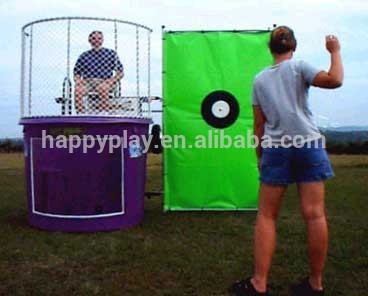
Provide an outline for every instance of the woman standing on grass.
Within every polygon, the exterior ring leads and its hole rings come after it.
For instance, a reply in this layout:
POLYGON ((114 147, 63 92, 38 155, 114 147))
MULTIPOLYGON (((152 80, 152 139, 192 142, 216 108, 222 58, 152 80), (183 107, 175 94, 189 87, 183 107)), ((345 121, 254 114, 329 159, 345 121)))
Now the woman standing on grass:
POLYGON ((276 242, 276 222, 283 196, 289 184, 296 182, 300 201, 302 214, 307 227, 310 274, 305 280, 291 287, 291 295, 295 296, 324 295, 324 289, 322 283, 322 275, 327 255, 328 241, 328 230, 325 212, 325 197, 324 180, 333 177, 333 172, 327 154, 323 146, 322 136, 312 119, 312 115, 307 103, 309 85, 333 89, 341 86, 343 79, 343 69, 338 38, 332 35, 326 36, 326 47, 331 56, 331 65, 328 72, 318 70, 303 61, 296 61, 292 59, 296 46, 296 41, 293 31, 285 25, 274 29, 271 34, 269 46, 275 63, 258 74, 254 82, 253 91, 254 126, 256 135, 260 140, 264 135, 271 139, 272 147, 262 149, 261 145, 257 149, 257 156, 260 163, 260 177, 261 183, 259 195, 259 209, 255 229, 255 268, 253 277, 235 283, 231 286, 231 290, 235 295, 246 296, 269 295, 267 289, 269 272, 276 242))

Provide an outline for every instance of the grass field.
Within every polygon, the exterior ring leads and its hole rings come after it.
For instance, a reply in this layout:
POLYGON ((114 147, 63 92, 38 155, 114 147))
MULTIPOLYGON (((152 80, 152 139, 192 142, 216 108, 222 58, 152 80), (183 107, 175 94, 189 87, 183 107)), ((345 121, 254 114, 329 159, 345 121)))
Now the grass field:
MULTIPOLYGON (((146 200, 144 221, 140 226, 127 230, 106 233, 82 234, 51 233, 31 228, 26 221, 26 203, 22 154, 0 154, 0 295, 8 296, 19 295, 25 296, 62 295, 134 295, 140 296, 165 295, 196 295, 200 296, 227 295, 226 288, 235 280, 251 273, 252 267, 252 241, 255 212, 183 212, 163 213, 161 197, 146 200)), ((326 295, 363 296, 368 294, 368 156, 343 156, 332 156, 336 177, 327 183, 327 206, 330 228, 330 250, 325 276, 326 295)), ((300 218, 295 188, 291 186, 286 196, 278 225, 279 229, 278 245, 272 268, 271 287, 274 295, 287 295, 288 284, 307 274, 304 226, 300 218)), ((160 156, 149 156, 147 190, 158 190, 162 188, 160 156)))

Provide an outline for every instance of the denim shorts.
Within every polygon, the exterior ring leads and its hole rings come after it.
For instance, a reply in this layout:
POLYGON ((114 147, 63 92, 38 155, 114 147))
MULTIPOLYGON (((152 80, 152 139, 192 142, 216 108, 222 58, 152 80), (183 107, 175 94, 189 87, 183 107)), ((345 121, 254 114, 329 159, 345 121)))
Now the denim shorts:
POLYGON ((326 150, 322 145, 322 141, 312 141, 309 146, 305 143, 303 147, 299 148, 293 146, 289 148, 280 147, 264 148, 262 155, 260 171, 260 181, 264 183, 278 185, 287 185, 292 183, 313 182, 326 180, 333 177, 334 175, 326 150))

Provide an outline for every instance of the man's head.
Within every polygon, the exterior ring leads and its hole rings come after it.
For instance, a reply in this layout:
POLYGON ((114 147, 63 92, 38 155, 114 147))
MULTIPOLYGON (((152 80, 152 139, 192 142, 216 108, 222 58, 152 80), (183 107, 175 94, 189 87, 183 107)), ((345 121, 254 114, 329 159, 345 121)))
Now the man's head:
POLYGON ((282 54, 286 53, 290 51, 294 51, 296 50, 297 42, 295 38, 294 33, 292 29, 286 26, 279 26, 272 31, 269 44, 269 47, 272 54, 282 54))
POLYGON ((103 43, 103 33, 100 31, 94 31, 90 33, 88 39, 89 42, 93 48, 97 49, 101 47, 103 43))

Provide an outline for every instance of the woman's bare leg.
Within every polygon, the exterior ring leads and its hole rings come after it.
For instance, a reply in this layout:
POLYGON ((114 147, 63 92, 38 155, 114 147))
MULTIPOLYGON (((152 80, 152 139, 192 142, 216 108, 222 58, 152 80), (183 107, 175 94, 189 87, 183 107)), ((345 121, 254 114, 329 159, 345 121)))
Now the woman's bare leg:
POLYGON ((310 270, 310 276, 309 280, 313 289, 318 290, 323 289, 322 280, 322 276, 327 255, 328 245, 328 230, 327 221, 325 213, 325 191, 323 182, 306 182, 304 183, 299 183, 298 188, 301 204, 301 211, 307 227, 308 245, 308 251, 310 270))
POLYGON ((256 290, 260 292, 265 292, 267 288, 268 276, 271 265, 272 259, 276 244, 276 222, 283 197, 287 187, 286 186, 276 185, 261 184, 259 196, 259 209, 256 222, 255 231, 255 270, 254 275, 251 281, 256 290))

